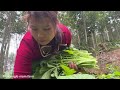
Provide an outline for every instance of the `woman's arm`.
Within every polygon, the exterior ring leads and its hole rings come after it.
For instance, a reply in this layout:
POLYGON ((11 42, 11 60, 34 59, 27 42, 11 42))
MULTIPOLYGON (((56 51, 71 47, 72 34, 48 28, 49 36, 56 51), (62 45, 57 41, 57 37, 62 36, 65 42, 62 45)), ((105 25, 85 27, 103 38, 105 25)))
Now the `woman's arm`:
POLYGON ((27 46, 27 43, 23 38, 17 51, 17 52, 15 60, 14 69, 14 76, 13 74, 14 77, 12 78, 17 79, 26 79, 31 78, 32 68, 32 52, 29 46, 28 44, 27 46))
POLYGON ((64 34, 63 40, 64 39, 65 40, 68 47, 70 46, 72 38, 72 34, 70 30, 69 31, 68 27, 61 23, 58 24, 58 25, 61 29, 64 34))

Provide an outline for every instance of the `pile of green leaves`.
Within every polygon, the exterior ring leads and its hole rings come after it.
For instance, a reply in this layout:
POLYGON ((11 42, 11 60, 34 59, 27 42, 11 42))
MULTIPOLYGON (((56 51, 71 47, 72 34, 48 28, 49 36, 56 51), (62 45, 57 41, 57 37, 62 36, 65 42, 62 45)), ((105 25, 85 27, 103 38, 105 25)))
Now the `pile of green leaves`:
POLYGON ((39 63, 35 64, 34 68, 35 70, 33 71, 35 71, 33 75, 33 79, 53 79, 51 78, 56 79, 71 78, 75 79, 74 78, 78 79, 76 78, 80 79, 80 76, 83 80, 83 78, 85 79, 89 77, 90 79, 94 77, 94 76, 88 74, 78 73, 73 69, 69 68, 68 64, 71 62, 74 62, 77 66, 79 68, 93 68, 97 67, 97 63, 96 65, 97 61, 96 58, 95 58, 91 55, 92 54, 87 52, 89 51, 83 50, 79 50, 75 48, 71 48, 64 50, 59 53, 60 54, 54 55, 50 58, 49 59, 43 60, 39 63))

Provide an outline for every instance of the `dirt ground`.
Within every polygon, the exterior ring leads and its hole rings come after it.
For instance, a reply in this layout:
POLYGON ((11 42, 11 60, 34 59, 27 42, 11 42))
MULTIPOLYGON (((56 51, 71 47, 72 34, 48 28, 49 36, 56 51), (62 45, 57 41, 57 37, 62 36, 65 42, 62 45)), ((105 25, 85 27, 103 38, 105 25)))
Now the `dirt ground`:
POLYGON ((98 63, 98 65, 100 69, 86 69, 86 71, 87 71, 92 74, 92 73, 97 74, 101 74, 106 73, 107 74, 109 72, 107 68, 106 70, 106 64, 112 64, 112 65, 120 67, 120 49, 118 49, 111 51, 107 52, 103 52, 97 56, 96 56, 98 63))

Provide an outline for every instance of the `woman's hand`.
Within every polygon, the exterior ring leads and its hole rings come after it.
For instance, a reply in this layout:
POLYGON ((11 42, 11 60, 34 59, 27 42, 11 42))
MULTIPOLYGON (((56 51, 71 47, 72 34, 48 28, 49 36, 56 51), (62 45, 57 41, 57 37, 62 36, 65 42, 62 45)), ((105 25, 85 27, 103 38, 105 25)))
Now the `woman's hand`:
POLYGON ((71 62, 67 65, 72 69, 76 69, 74 70, 78 71, 78 68, 76 64, 72 62, 71 62))
POLYGON ((73 62, 69 62, 68 66, 72 69, 76 70, 77 72, 76 73, 80 72, 84 72, 86 71, 82 68, 77 67, 77 65, 73 62))

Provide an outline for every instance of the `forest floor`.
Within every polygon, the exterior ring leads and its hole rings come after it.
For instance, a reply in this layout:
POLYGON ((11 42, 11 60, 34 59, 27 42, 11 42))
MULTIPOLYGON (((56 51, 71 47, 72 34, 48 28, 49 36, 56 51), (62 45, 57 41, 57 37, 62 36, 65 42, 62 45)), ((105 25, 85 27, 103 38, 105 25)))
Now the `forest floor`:
POLYGON ((86 71, 87 71, 92 74, 92 73, 97 74, 105 74, 109 73, 109 71, 106 67, 106 65, 109 65, 107 64, 114 66, 120 67, 120 49, 116 49, 111 51, 105 52, 103 52, 96 56, 98 63, 99 69, 86 69, 86 71))

